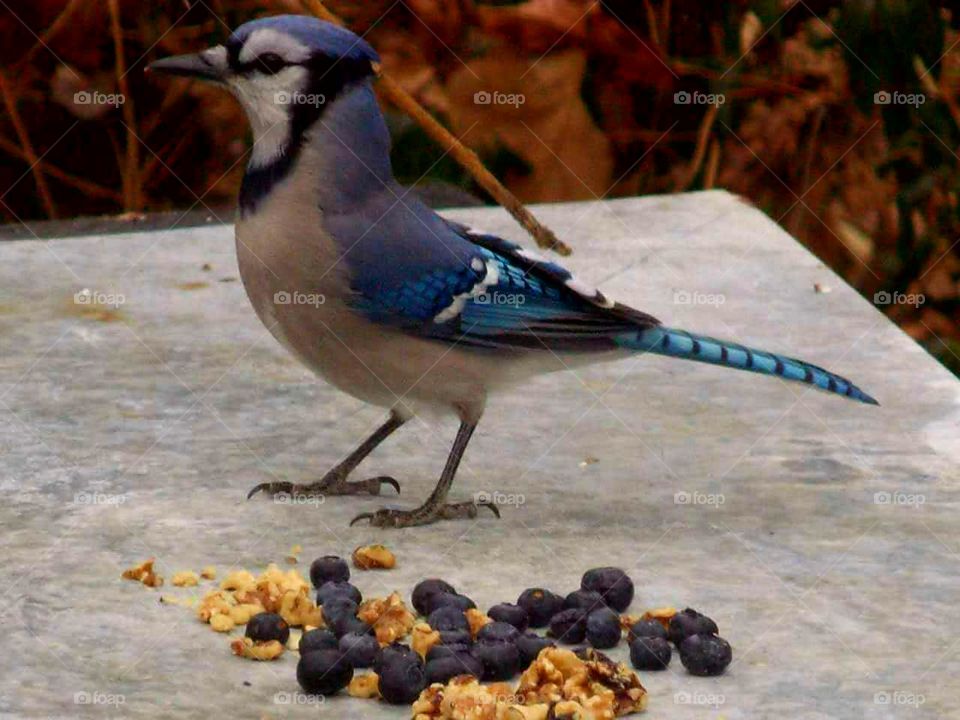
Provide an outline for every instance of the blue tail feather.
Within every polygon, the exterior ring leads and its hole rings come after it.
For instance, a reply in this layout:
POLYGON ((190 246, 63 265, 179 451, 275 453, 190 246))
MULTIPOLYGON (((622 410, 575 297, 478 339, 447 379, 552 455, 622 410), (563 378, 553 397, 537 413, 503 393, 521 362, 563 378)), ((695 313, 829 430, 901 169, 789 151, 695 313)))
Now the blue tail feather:
POLYGON ((724 366, 783 378, 789 380, 813 385, 820 389, 869 404, 879 405, 875 399, 861 390, 848 380, 819 367, 803 361, 676 329, 657 326, 638 331, 620 334, 616 339, 617 345, 635 350, 724 366))

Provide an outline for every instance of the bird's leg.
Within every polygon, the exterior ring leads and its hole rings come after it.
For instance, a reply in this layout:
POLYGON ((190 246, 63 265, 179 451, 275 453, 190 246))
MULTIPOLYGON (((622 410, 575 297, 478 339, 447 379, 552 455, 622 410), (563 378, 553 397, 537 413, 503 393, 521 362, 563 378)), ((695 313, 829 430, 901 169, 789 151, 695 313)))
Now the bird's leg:
POLYGON ((381 527, 409 527, 430 524, 439 520, 470 518, 476 517, 480 507, 487 507, 499 518, 500 514, 495 504, 486 502, 478 503, 473 502, 447 503, 445 501, 465 449, 477 423, 462 421, 460 427, 437 486, 423 505, 413 510, 381 509, 374 513, 363 513, 351 520, 351 525, 363 519, 369 519, 372 526, 381 527))
POLYGON ((382 425, 345 459, 333 468, 318 482, 307 484, 298 484, 280 481, 263 483, 253 488, 248 494, 248 499, 258 492, 263 491, 270 494, 286 493, 301 496, 354 495, 362 494, 379 495, 382 485, 387 484, 395 488, 399 495, 400 487, 396 480, 387 476, 379 476, 360 481, 348 482, 347 477, 374 449, 396 430, 404 424, 405 419, 392 410, 389 419, 382 425))

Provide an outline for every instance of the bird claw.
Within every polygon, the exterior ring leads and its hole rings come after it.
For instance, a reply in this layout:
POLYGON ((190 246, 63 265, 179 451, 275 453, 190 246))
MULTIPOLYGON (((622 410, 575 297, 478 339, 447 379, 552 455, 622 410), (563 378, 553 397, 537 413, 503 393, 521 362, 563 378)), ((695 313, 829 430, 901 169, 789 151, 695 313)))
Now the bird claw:
POLYGON ((248 501, 257 493, 263 491, 273 495, 285 492, 290 494, 293 490, 293 484, 289 482, 267 482, 258 484, 250 490, 247 496, 248 501))
POLYGON ((390 527, 396 528, 417 526, 431 524, 440 520, 469 519, 476 518, 480 508, 487 508, 499 519, 501 515, 498 507, 492 502, 462 502, 434 506, 426 505, 413 510, 401 510, 389 508, 380 509, 372 513, 368 512, 359 514, 350 521, 350 527, 363 520, 370 520, 370 526, 383 528, 390 527))
POLYGON ((336 476, 329 477, 319 482, 307 485, 301 485, 288 482, 278 481, 261 483, 250 490, 247 496, 248 500, 260 491, 275 496, 282 494, 312 497, 318 497, 344 495, 379 495, 383 485, 388 485, 394 488, 399 496, 401 490, 400 485, 394 478, 387 476, 380 476, 356 482, 347 482, 336 476))

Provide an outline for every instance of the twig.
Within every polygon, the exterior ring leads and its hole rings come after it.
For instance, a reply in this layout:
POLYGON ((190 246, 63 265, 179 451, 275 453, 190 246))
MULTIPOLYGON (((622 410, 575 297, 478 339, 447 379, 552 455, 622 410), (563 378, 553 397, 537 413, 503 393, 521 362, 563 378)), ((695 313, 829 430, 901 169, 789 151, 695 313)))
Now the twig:
POLYGON ((129 91, 126 76, 122 30, 120 20, 118 0, 108 0, 111 19, 111 31, 113 38, 116 71, 119 90, 123 99, 122 110, 126 127, 126 142, 124 168, 122 172, 122 180, 125 211, 139 211, 142 207, 142 188, 139 176, 139 143, 134 130, 136 123, 132 96, 129 91))
POLYGON ((720 147, 718 139, 714 138, 711 142, 711 144, 704 174, 704 180, 703 184, 705 190, 713 189, 715 185, 719 167, 720 147))
MULTIPOLYGON (((466 169, 479 185, 513 216, 531 235, 540 247, 546 248, 565 256, 571 254, 571 248, 556 237, 552 230, 540 223, 533 215, 482 163, 476 153, 462 143, 440 123, 414 98, 395 81, 380 70, 378 84, 384 97, 417 122, 426 133, 466 169)), ((336 15, 327 9, 320 0, 301 0, 307 10, 321 19, 343 26, 344 22, 336 15)))
MULTIPOLYGON (((99 197, 112 200, 118 203, 122 202, 122 195, 114 190, 97 184, 66 172, 40 159, 36 165, 42 168, 45 175, 56 179, 83 192, 92 197, 99 197)), ((0 135, 0 150, 20 159, 30 162, 29 155, 20 147, 0 135)))
POLYGON ((76 9, 80 7, 84 0, 70 0, 66 7, 60 12, 54 21, 37 39, 37 40, 17 62, 17 67, 28 64, 33 55, 42 47, 46 47, 54 36, 62 29, 66 26, 68 21, 76 9))
POLYGON ((21 146, 30 170, 34 177, 39 194, 49 218, 53 219, 57 217, 57 212, 43 173, 43 169, 40 165, 40 159, 37 155, 30 140, 28 133, 17 108, 15 99, 4 74, 0 72, 0 93, 21 146))
POLYGON ((677 185, 676 189, 679 191, 687 189, 694 181, 702 166, 711 132, 719 110, 719 104, 712 104, 709 107, 699 127, 698 136, 695 152, 686 176, 677 185))

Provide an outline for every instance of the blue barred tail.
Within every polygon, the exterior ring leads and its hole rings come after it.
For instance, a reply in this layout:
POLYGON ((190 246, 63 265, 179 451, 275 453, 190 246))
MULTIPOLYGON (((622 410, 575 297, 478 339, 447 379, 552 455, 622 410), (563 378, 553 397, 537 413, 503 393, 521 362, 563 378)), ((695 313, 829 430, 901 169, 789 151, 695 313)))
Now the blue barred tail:
POLYGON ((877 401, 849 381, 822 368, 799 360, 745 347, 741 345, 694 334, 681 330, 657 326, 635 332, 625 333, 617 337, 617 343, 623 347, 646 352, 702 362, 779 377, 816 386, 820 389, 869 404, 878 405, 877 401))

